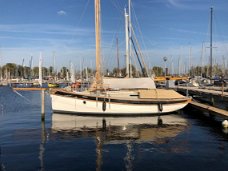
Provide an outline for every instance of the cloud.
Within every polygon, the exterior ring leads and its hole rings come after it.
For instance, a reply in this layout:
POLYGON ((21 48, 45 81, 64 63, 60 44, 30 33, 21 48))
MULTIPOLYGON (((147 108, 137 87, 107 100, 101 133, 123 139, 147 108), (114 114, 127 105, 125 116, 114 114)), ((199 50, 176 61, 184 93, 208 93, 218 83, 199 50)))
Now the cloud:
POLYGON ((56 13, 60 16, 66 16, 67 14, 65 11, 61 10, 56 13))
POLYGON ((62 36, 60 35, 67 36, 84 36, 93 34, 94 30, 89 28, 82 28, 65 25, 47 24, 5 24, 0 25, 0 33, 2 32, 7 33, 7 35, 15 33, 13 34, 16 34, 17 33, 22 36, 21 32, 23 35, 28 34, 32 34, 34 38, 35 36, 35 35, 39 34, 48 35, 46 34, 53 35, 57 35, 62 36))
MULTIPOLYGON (((214 5, 210 4, 212 3, 208 3, 208 0, 199 0, 201 1, 197 0, 165 0, 161 1, 164 2, 168 7, 172 7, 180 9, 189 10, 208 10, 209 7, 214 5)), ((220 8, 223 6, 227 6, 228 5, 223 5, 219 4, 220 8)))
POLYGON ((47 24, 0 24, 0 39, 2 40, 0 43, 0 57, 2 57, 1 64, 12 62, 20 64, 23 56, 24 59, 27 55, 26 61, 29 61, 30 54, 33 54, 33 56, 39 56, 39 52, 42 51, 46 57, 45 62, 47 66, 51 64, 52 58, 52 52, 55 51, 58 56, 63 57, 58 60, 59 65, 66 65, 67 67, 69 60, 73 61, 81 57, 89 58, 94 56, 93 49, 95 49, 94 44, 94 30, 91 28, 86 28, 76 27, 69 25, 47 24))
POLYGON ((181 8, 186 7, 186 6, 180 3, 179 0, 167 0, 169 4, 170 5, 174 7, 181 8))

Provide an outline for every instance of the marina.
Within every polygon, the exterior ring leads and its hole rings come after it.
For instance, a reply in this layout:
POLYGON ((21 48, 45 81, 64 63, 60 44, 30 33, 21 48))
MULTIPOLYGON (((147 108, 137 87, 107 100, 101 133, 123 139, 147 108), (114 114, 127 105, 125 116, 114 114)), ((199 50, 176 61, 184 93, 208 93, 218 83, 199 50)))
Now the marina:
POLYGON ((157 117, 143 117, 107 118, 106 129, 102 129, 103 117, 99 117, 67 115, 52 113, 50 96, 45 93, 45 123, 40 120, 40 93, 37 91, 20 91, 21 97, 9 89, 3 91, 0 87, 0 91, 5 96, 0 97, 2 108, 0 116, 0 150, 1 148, 0 158, 1 170, 51 170, 54 168, 56 170, 123 170, 148 170, 152 169, 159 170, 176 170, 187 166, 189 170, 197 170, 203 167, 209 167, 218 170, 226 170, 228 157, 227 152, 228 147, 227 140, 227 130, 222 127, 220 122, 211 119, 194 110, 184 110, 180 112, 162 116, 163 126, 157 126, 157 117), (13 98, 15 102, 13 106, 9 103, 13 98), (114 158, 120 164, 113 164, 114 158), (213 158, 209 157, 213 154, 213 158), (179 161, 181 157, 181 164, 179 161))
POLYGON ((114 0, 108 1, 101 0, 85 1, 59 1, 53 2, 24 0, 21 4, 13 0, 14 4, 7 1, 0 1, 0 108, 0 171, 36 170, 45 171, 86 170, 107 171, 124 170, 128 171, 149 170, 169 171, 184 170, 207 170, 226 171, 228 166, 228 66, 226 32, 222 36, 215 35, 215 16, 219 16, 225 31, 228 27, 226 20, 228 2, 222 0, 218 3, 210 2, 182 2, 177 0, 157 1, 114 0), (209 27, 207 35, 204 27, 208 25, 207 14, 209 18, 209 27))

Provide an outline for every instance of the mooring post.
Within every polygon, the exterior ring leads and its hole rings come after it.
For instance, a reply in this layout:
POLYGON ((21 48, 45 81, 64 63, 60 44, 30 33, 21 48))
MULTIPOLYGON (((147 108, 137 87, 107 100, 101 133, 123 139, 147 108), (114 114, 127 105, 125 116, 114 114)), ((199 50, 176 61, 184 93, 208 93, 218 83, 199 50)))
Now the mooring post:
POLYGON ((211 103, 213 107, 215 104, 214 96, 212 94, 211 97, 211 103))
POLYGON ((186 94, 187 97, 189 97, 188 84, 190 83, 187 83, 186 94))
POLYGON ((157 125, 160 126, 164 125, 163 124, 163 121, 160 115, 160 113, 157 120, 157 125))
POLYGON ((224 92, 224 82, 222 80, 222 92, 221 96, 223 96, 224 92))
POLYGON ((41 89, 41 120, 44 121, 45 119, 45 98, 44 89, 41 89))
POLYGON ((104 132, 106 129, 106 121, 104 117, 102 120, 102 128, 104 132))

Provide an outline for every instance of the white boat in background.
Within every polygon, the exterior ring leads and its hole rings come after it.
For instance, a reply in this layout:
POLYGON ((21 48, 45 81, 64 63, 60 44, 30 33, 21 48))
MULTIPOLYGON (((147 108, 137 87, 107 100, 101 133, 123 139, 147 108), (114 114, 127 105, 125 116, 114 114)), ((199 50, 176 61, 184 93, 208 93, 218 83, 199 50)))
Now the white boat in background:
POLYGON ((52 104, 53 112, 62 113, 98 115, 143 115, 160 114, 167 113, 179 110, 186 106, 191 99, 187 97, 181 95, 173 90, 156 89, 155 84, 153 79, 148 77, 142 78, 103 78, 101 74, 100 53, 100 0, 95 0, 95 14, 96 48, 96 74, 94 82, 88 90, 81 92, 75 92, 64 90, 64 89, 51 92, 52 104))
POLYGON ((190 86, 197 87, 210 86, 213 84, 209 83, 212 81, 210 79, 201 77, 202 76, 196 76, 192 78, 191 77, 190 81, 188 85, 190 86))

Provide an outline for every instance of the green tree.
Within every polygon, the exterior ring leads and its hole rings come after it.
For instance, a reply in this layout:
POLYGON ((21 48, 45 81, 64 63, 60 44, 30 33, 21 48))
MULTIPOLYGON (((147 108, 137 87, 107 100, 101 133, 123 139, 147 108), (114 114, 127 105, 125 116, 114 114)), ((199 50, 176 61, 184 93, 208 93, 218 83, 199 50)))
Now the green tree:
POLYGON ((15 78, 17 67, 17 65, 13 63, 8 63, 2 67, 4 73, 5 72, 7 71, 8 72, 3 74, 9 74, 10 76, 10 78, 15 78))
POLYGON ((156 74, 154 75, 157 76, 162 76, 163 74, 163 68, 158 66, 154 66, 152 69, 152 73, 156 74))
POLYGON ((50 76, 54 76, 54 70, 53 66, 50 66, 48 70, 50 76))
POLYGON ((37 67, 33 67, 33 73, 35 78, 37 78, 39 75, 39 67, 35 66, 37 67))
POLYGON ((62 67, 60 71, 60 74, 61 78, 66 78, 68 69, 66 67, 62 67))

